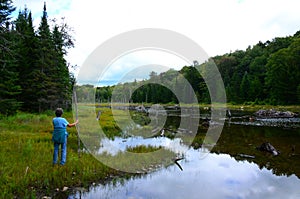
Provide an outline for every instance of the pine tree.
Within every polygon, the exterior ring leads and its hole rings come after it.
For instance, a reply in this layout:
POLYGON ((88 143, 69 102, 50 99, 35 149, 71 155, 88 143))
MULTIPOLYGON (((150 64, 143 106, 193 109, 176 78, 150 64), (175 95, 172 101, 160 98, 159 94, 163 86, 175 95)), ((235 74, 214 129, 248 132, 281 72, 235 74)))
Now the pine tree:
POLYGON ((37 106, 36 100, 37 102, 36 94, 37 90, 33 89, 36 84, 34 76, 37 72, 37 66, 36 61, 38 58, 37 43, 37 39, 34 30, 32 22, 32 16, 30 11, 28 14, 28 9, 27 11, 26 7, 24 11, 20 11, 18 17, 16 21, 16 29, 18 38, 17 42, 18 56, 18 63, 19 79, 19 83, 22 89, 22 93, 19 95, 19 99, 22 103, 22 109, 26 111, 33 111, 36 109, 32 108, 37 106))
POLYGON ((65 23, 60 26, 55 24, 52 33, 48 24, 47 15, 46 4, 44 4, 43 14, 40 25, 38 31, 38 44, 39 58, 37 62, 37 66, 38 70, 34 76, 37 82, 43 82, 36 85, 38 106, 38 111, 53 109, 59 106, 62 107, 67 108, 70 106, 72 86, 72 81, 64 55, 66 54, 66 48, 73 47, 73 42, 71 37, 68 33, 68 27, 65 23))
POLYGON ((50 104, 50 100, 53 100, 53 95, 55 95, 55 91, 54 87, 55 82, 51 82, 50 73, 51 75, 51 69, 53 65, 53 44, 51 38, 51 34, 50 29, 47 18, 46 2, 43 9, 43 14, 40 25, 38 29, 38 49, 39 57, 37 61, 37 67, 35 71, 34 69, 33 79, 37 84, 33 85, 32 84, 33 88, 36 92, 36 106, 34 107, 35 111, 41 112, 42 111, 53 108, 50 104))
POLYGON ((1 27, 6 27, 6 24, 10 22, 11 16, 10 18, 11 13, 15 11, 15 7, 12 4, 12 0, 1 0, 0 5, 0 19, 1 27))
POLYGON ((14 44, 13 39, 14 41, 15 34, 11 31, 10 26, 10 14, 16 9, 12 6, 12 2, 9 0, 3 0, 0 4, 0 49, 1 47, 0 59, 0 113, 6 115, 10 115, 16 113, 20 106, 20 102, 16 98, 20 91, 20 87, 17 83, 18 79, 18 73, 16 69, 16 53, 14 44))
POLYGON ((52 79, 56 81, 57 85, 56 86, 57 95, 56 93, 56 100, 58 100, 58 104, 62 107, 68 108, 69 103, 70 105, 71 95, 71 79, 69 73, 68 67, 65 59, 64 58, 65 53, 64 46, 65 46, 63 37, 64 37, 63 33, 59 30, 59 28, 56 24, 53 31, 53 39, 55 51, 54 52, 54 69, 56 70, 53 70, 52 79))
POLYGON ((55 108, 59 106, 65 108, 70 106, 72 87, 75 81, 73 76, 69 73, 68 66, 64 57, 67 52, 67 48, 73 47, 73 40, 69 33, 69 28, 65 23, 59 26, 55 25, 52 33, 48 23, 46 5, 44 3, 43 14, 36 34, 34 30, 31 13, 25 7, 24 11, 20 11, 18 17, 13 24, 9 23, 10 15, 15 9, 10 0, 5 0, 0 2, 0 46, 1 50, 0 57, 1 71, 0 80, 0 113, 8 115, 16 112, 22 103, 22 110, 34 112, 39 112, 55 108))

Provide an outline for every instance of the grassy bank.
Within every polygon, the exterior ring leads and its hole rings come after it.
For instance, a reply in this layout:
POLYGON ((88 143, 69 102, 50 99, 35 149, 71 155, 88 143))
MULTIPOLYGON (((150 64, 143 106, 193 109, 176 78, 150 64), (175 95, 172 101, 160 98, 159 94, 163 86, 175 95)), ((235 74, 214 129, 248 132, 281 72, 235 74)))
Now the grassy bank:
MULTIPOLYGON (((77 138, 75 128, 69 130, 67 163, 64 167, 56 166, 52 167, 53 144, 51 140, 52 125, 51 121, 53 116, 51 111, 51 114, 45 114, 37 115, 24 113, 20 113, 15 116, 0 119, 0 198, 34 198, 43 196, 56 194, 65 187, 87 186, 94 182, 105 181, 115 176, 123 175, 121 173, 109 168, 98 161, 93 157, 87 153, 83 153, 78 158, 77 147, 77 138)), ((62 115, 72 122, 72 113, 66 113, 62 115)))
MULTIPOLYGON (((62 195, 63 199, 75 188, 80 187, 84 187, 88 188, 92 183, 101 183, 120 178, 124 178, 132 176, 133 174, 124 173, 110 168, 102 163, 89 153, 82 151, 78 157, 78 143, 76 128, 68 128, 69 133, 67 151, 67 162, 65 166, 52 165, 53 147, 53 142, 51 141, 53 128, 52 124, 53 112, 42 114, 19 113, 14 116, 0 118, 0 198, 40 198, 44 196, 49 196, 57 198, 62 195), (68 191, 62 191, 64 187, 68 187, 68 191)), ((151 147, 136 147, 132 148, 128 148, 129 155, 132 159, 128 159, 128 155, 123 157, 124 153, 118 156, 118 164, 122 165, 130 164, 126 167, 130 167, 132 162, 135 161, 137 165, 152 162, 151 167, 156 168, 161 162, 157 160, 157 156, 151 156, 151 153, 139 162, 136 162, 135 154, 140 153, 146 153, 158 150, 165 154, 163 157, 174 155, 170 152, 151 147)), ((110 138, 121 135, 120 129, 113 118, 112 110, 107 108, 101 108, 101 119, 98 121, 103 128, 105 135, 110 138)), ((118 111, 114 113, 121 118, 121 122, 125 122, 129 119, 125 117, 123 111, 118 111)), ((62 115, 70 122, 73 122, 73 116, 71 112, 67 112, 62 115)), ((114 162, 116 158, 107 156, 108 159, 114 162)), ((80 124, 82 128, 90 123, 80 124)), ((98 133, 93 131, 87 135, 98 133)), ((96 121, 92 115, 91 121, 96 121)), ((80 132, 82 137, 86 135, 82 132, 80 132)), ((100 110, 96 108, 96 113, 100 110)))

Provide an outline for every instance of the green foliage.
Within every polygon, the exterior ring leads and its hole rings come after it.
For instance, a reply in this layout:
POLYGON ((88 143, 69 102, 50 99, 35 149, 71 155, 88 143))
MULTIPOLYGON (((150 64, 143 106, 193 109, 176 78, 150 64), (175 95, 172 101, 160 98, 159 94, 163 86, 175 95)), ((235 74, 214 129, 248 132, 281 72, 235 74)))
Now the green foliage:
POLYGON ((1 64, 0 89, 0 114, 7 115, 15 114, 18 109, 33 112, 42 112, 49 109, 53 109, 57 107, 70 108, 71 100, 71 95, 74 79, 70 74, 64 55, 68 52, 65 50, 73 46, 72 38, 69 33, 70 29, 65 23, 59 24, 54 24, 52 31, 47 18, 46 4, 45 4, 40 25, 36 33, 33 27, 32 14, 27 9, 20 11, 16 20, 12 23, 9 21, 11 13, 14 9, 12 2, 8 1, 1 1, 0 8, 0 17, 1 21, 0 32, 0 46, 1 50, 0 59, 1 64))
POLYGON ((272 100, 277 104, 299 104, 297 93, 297 88, 300 83, 300 72, 299 68, 300 64, 300 39, 298 38, 293 40, 293 42, 287 47, 289 48, 284 48, 271 55, 269 60, 267 64, 267 74, 266 81, 267 79, 267 84, 270 89, 271 100, 272 100))
POLYGON ((12 4, 12 0, 1 0, 0 7, 0 21, 1 27, 7 26, 6 25, 8 21, 9 23, 11 13, 15 10, 15 8, 12 4))
POLYGON ((248 75, 247 71, 246 71, 242 79, 240 86, 240 96, 243 101, 247 101, 249 98, 249 92, 250 84, 248 75))
POLYGON ((154 152, 163 148, 161 146, 157 147, 156 147, 149 145, 150 146, 138 145, 140 146, 132 147, 127 147, 127 150, 126 151, 134 153, 147 153, 154 152))
MULTIPOLYGON (((105 134, 108 138, 112 138, 116 136, 121 136, 122 131, 121 130, 119 126, 117 125, 113 115, 112 110, 107 108, 100 108, 102 109, 97 109, 97 111, 101 111, 101 116, 99 122, 100 125, 105 134)), ((121 110, 118 115, 118 116, 122 115, 122 114, 121 110)))
POLYGON ((7 115, 15 114, 21 105, 21 104, 17 97, 20 92, 20 86, 18 81, 19 75, 18 71, 16 70, 17 64, 17 54, 15 42, 15 34, 10 31, 10 25, 9 16, 14 9, 11 4, 11 1, 7 0, 8 1, 1 1, 0 8, 0 20, 1 24, 0 29, 0 50, 1 48, 0 58, 0 114, 7 115))
MULTIPOLYGON (((95 89, 93 85, 83 85, 81 86, 77 86, 76 89, 76 93, 78 102, 86 102, 93 103, 96 101, 94 100, 99 101, 103 100, 103 98, 99 90, 98 89, 96 94, 95 91, 95 89)), ((109 99, 110 95, 107 95, 108 98, 104 101, 107 101, 109 99)), ((107 92, 102 90, 101 90, 101 92, 107 92)))
POLYGON ((297 92, 298 102, 300 102, 300 83, 297 88, 297 92))

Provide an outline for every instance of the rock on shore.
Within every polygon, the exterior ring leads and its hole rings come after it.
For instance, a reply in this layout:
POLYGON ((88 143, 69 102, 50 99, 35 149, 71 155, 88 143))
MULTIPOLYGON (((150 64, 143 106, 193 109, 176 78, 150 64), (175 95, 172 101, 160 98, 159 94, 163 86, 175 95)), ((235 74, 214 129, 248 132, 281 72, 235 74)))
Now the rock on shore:
POLYGON ((255 116, 257 117, 266 118, 291 118, 296 117, 299 115, 290 111, 279 111, 272 109, 269 110, 257 110, 259 111, 255 112, 255 116))

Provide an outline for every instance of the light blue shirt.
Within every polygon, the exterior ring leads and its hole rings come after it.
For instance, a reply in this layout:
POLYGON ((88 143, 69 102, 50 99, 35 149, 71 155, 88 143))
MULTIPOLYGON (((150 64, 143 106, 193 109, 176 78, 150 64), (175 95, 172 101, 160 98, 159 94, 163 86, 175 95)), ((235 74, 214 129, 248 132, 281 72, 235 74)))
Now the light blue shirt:
POLYGON ((67 136, 68 134, 66 130, 67 126, 69 123, 65 118, 59 117, 55 117, 54 119, 53 117, 53 122, 54 130, 57 129, 65 129, 66 133, 67 136))

